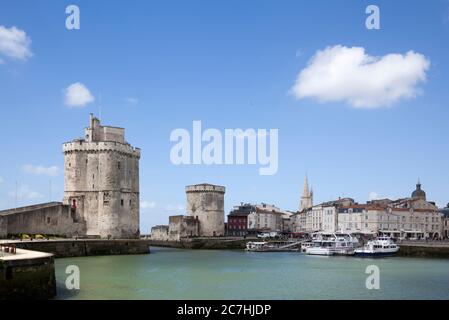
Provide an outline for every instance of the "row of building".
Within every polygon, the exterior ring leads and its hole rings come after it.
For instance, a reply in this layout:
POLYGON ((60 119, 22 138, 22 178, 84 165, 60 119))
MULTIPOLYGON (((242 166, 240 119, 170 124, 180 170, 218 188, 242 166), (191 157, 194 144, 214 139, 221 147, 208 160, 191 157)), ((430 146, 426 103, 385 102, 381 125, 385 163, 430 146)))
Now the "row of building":
POLYGON ((373 200, 360 205, 351 198, 340 198, 335 200, 313 205, 313 191, 309 189, 308 181, 306 176, 299 209, 295 212, 283 211, 274 206, 243 204, 234 208, 228 216, 227 234, 233 236, 243 236, 262 231, 273 231, 290 233, 339 232, 359 233, 369 235, 387 234, 393 237, 406 239, 449 238, 449 206, 444 209, 439 209, 434 202, 427 201, 426 195, 419 182, 410 197, 394 200, 387 199, 373 200))
POLYGON ((428 201, 419 181, 410 197, 394 200, 386 199, 372 200, 362 204, 356 202, 351 198, 340 198, 335 200, 313 205, 313 191, 309 189, 309 185, 306 177, 298 211, 293 212, 282 210, 274 205, 243 203, 234 207, 227 217, 227 223, 224 222, 224 199, 225 187, 208 184, 203 184, 186 187, 187 203, 187 216, 169 216, 169 225, 154 226, 151 233, 153 239, 178 241, 183 238, 194 237, 206 237, 223 236, 242 237, 255 235, 261 232, 274 232, 287 234, 308 234, 318 232, 324 232, 328 233, 341 232, 375 235, 385 234, 395 238, 412 239, 437 239, 449 237, 449 206, 444 209, 439 209, 434 202, 428 201))

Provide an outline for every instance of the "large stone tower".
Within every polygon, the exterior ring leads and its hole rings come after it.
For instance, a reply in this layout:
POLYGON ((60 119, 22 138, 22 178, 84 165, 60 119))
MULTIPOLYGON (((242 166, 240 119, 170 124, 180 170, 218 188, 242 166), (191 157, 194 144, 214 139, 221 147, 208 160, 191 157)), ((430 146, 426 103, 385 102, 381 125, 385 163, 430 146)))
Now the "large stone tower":
POLYGON ((105 238, 139 238, 139 169, 140 149, 134 148, 125 141, 125 129, 116 127, 102 126, 99 120, 91 114, 89 127, 85 129, 85 139, 77 139, 63 144, 65 181, 64 203, 72 205, 72 214, 86 222, 87 230, 87 235, 98 236, 105 238))
POLYGON ((224 223, 224 201, 225 187, 209 184, 190 185, 186 187, 187 203, 187 211, 188 215, 197 218, 200 224, 199 229, 199 236, 223 236, 225 232, 224 223))

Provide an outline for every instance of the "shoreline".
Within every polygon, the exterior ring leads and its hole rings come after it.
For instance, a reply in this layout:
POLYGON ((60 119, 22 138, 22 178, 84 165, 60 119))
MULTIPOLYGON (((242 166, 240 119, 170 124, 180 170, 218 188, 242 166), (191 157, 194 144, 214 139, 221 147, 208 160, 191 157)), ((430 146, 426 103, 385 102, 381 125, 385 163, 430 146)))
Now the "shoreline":
MULTIPOLYGON (((160 247, 165 247, 182 249, 205 250, 240 250, 245 249, 247 242, 254 241, 257 239, 214 239, 192 238, 179 241, 149 240, 151 246, 160 247)), ((396 255, 399 257, 411 257, 432 258, 449 259, 449 243, 447 242, 442 243, 436 242, 409 242, 405 243, 398 243, 400 249, 396 255)))

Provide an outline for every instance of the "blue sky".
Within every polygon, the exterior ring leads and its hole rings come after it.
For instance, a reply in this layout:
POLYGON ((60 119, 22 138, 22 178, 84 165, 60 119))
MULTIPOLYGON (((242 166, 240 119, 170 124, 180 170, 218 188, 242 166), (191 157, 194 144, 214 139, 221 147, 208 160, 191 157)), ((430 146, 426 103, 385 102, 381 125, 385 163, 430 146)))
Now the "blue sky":
POLYGON ((182 213, 185 202, 184 185, 208 182, 227 186, 225 202, 227 211, 240 202, 263 202, 275 204, 286 210, 297 210, 306 171, 315 191, 315 203, 342 196, 350 196, 361 202, 368 200, 370 193, 393 198, 408 196, 419 177, 430 199, 441 205, 449 203, 447 159, 449 155, 448 140, 449 3, 445 1, 160 1, 0 1, 0 27, 21 29, 32 42, 27 46, 32 55, 19 59, 0 53, 0 104, 1 108, 0 209, 14 206, 15 182, 19 185, 19 205, 49 201, 49 181, 52 180, 52 200, 61 200, 63 195, 63 166, 62 143, 82 135, 90 112, 98 114, 99 96, 101 100, 103 124, 125 127, 128 142, 142 149, 141 168, 141 200, 147 204, 141 211, 141 229, 145 234, 153 224, 166 223, 170 214, 182 213), (336 46, 364 48, 366 55, 380 58, 393 53, 404 55, 411 50, 425 58, 431 65, 425 72, 426 81, 419 81, 414 87, 415 96, 395 100, 387 106, 367 108, 354 107, 347 99, 323 102, 315 97, 297 98, 291 91, 300 72, 309 66, 317 51, 336 46), (204 128, 248 128, 279 129, 279 170, 275 176, 260 176, 255 165, 229 166, 174 166, 170 161, 170 132, 177 128, 191 129, 193 120, 201 120, 204 128), (64 89, 76 82, 84 84, 96 100, 83 107, 71 108, 64 104, 64 89), (65 7, 70 4, 78 5, 81 12, 81 29, 69 31, 65 27, 65 7), (381 13, 381 30, 365 29, 365 7, 370 4, 378 5, 381 13))

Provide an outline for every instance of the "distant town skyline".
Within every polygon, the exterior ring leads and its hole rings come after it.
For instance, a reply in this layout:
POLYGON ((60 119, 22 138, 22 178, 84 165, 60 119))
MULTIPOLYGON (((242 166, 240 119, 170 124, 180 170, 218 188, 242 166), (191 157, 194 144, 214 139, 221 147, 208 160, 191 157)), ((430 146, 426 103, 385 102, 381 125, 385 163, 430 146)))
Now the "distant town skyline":
POLYGON ((282 209, 295 211, 299 206, 306 173, 314 192, 314 204, 347 196, 361 203, 376 197, 396 199, 409 196, 419 179, 428 199, 443 208, 449 201, 447 189, 448 127, 449 46, 447 40, 449 29, 449 3, 445 1, 418 2, 398 1, 312 3, 293 1, 260 3, 256 1, 212 3, 203 1, 175 2, 136 2, 132 6, 123 1, 75 1, 80 9, 81 21, 80 30, 67 30, 65 24, 67 2, 53 3, 49 1, 32 2, 19 0, 0 4, 0 104, 2 108, 2 156, 0 162, 0 210, 15 207, 26 205, 49 201, 62 201, 64 188, 62 143, 83 135, 82 128, 88 126, 89 112, 101 117, 102 124, 126 128, 126 140, 143 151, 140 166, 141 233, 148 233, 151 226, 166 223, 168 215, 185 214, 185 186, 205 182, 225 186, 225 214, 241 202, 273 204, 282 209), (222 131, 235 128, 279 129, 279 161, 276 175, 260 176, 256 165, 174 165, 170 160, 170 133, 177 128, 191 129, 192 121, 201 121, 204 127, 222 131), (381 30, 367 30, 365 9, 370 3, 380 7, 381 30))

